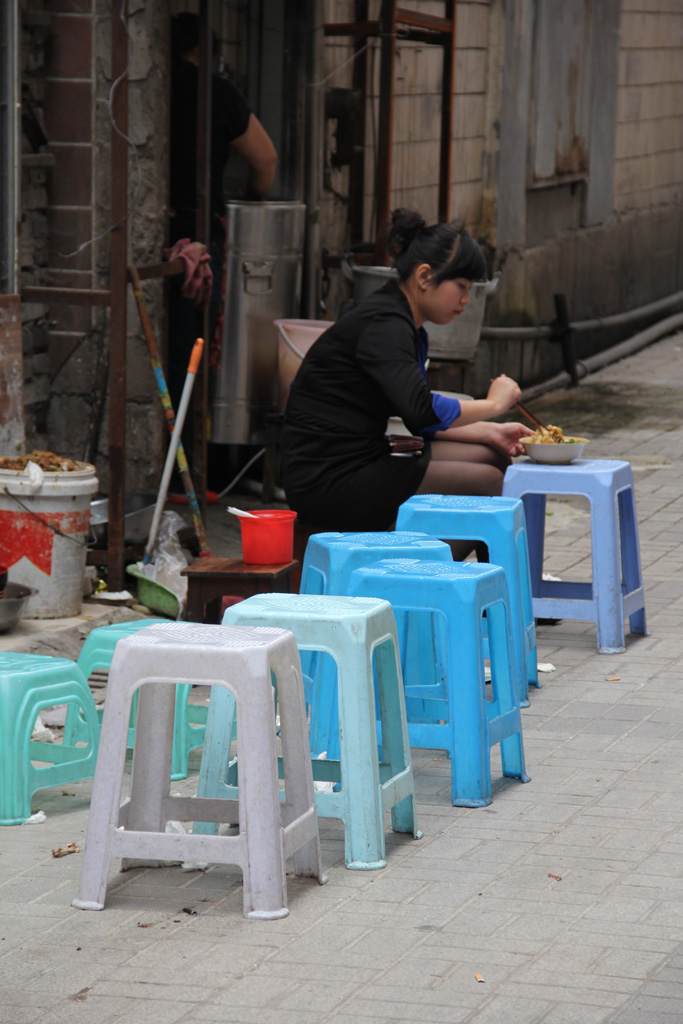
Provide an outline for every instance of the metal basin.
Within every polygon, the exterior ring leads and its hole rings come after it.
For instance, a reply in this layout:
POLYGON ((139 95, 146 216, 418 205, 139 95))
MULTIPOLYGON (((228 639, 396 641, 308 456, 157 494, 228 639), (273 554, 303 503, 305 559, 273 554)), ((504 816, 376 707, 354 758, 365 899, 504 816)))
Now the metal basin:
POLYGON ((16 626, 23 615, 26 603, 31 596, 38 593, 37 589, 19 584, 7 583, 4 589, 4 597, 0 598, 0 633, 9 631, 16 626))
MULTIPOLYGON (((147 541, 153 517, 157 496, 155 492, 127 494, 125 499, 124 530, 124 541, 129 544, 141 544, 147 541)), ((90 508, 91 519, 90 532, 90 545, 94 547, 103 547, 107 545, 108 527, 108 498, 102 498, 91 501, 90 508)))

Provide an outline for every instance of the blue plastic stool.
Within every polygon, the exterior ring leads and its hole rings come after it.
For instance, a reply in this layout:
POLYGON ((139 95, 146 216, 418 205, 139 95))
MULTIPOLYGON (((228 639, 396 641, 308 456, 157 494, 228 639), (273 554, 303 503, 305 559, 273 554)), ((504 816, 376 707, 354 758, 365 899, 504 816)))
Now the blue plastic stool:
MULTIPOLYGON (((449 545, 424 533, 406 531, 349 533, 329 532, 313 534, 308 541, 303 562, 300 593, 346 596, 352 572, 356 569, 386 558, 416 557, 451 563, 453 559, 449 545)), ((336 683, 336 671, 329 659, 320 659, 313 655, 303 655, 302 666, 305 676, 316 676, 317 712, 315 721, 323 724, 319 733, 317 729, 311 733, 311 749, 315 755, 326 750, 329 757, 339 758, 336 683)), ((424 672, 424 650, 431 645, 432 630, 431 617, 425 613, 414 613, 409 616, 400 613, 395 615, 402 656, 403 680, 411 679, 419 669, 424 672)), ((443 670, 435 662, 431 668, 432 677, 443 677, 443 670)), ((424 685, 433 682, 422 675, 424 685)))
MULTIPOLYGON (((185 779, 188 773, 188 760, 190 751, 203 745, 208 708, 189 704, 189 698, 192 688, 190 684, 179 684, 176 690, 171 780, 185 779)), ((94 670, 106 670, 110 668, 117 641, 151 625, 168 622, 168 619, 149 618, 112 624, 96 628, 89 633, 78 657, 78 665, 87 681, 94 670)), ((85 722, 76 705, 70 705, 67 714, 64 736, 65 743, 74 743, 85 734, 85 722)), ((137 694, 134 699, 129 730, 128 750, 134 746, 137 699, 137 694)), ((99 707, 98 716, 101 722, 103 709, 99 707)))
POLYGON ((35 791, 94 777, 100 730, 94 702, 88 685, 76 663, 69 659, 8 652, 0 654, 0 825, 19 825, 31 817, 31 796, 35 791), (85 747, 69 743, 44 743, 31 740, 32 731, 38 714, 43 708, 66 703, 83 709, 87 741, 85 747), (31 761, 44 762, 39 767, 31 761))
POLYGON ((406 706, 411 747, 446 750, 451 758, 452 804, 459 806, 484 806, 491 803, 490 746, 500 743, 503 775, 529 781, 525 768, 521 720, 512 637, 512 625, 508 585, 502 568, 486 563, 440 562, 404 559, 388 560, 354 571, 349 588, 351 594, 385 598, 398 610, 429 609, 444 627, 439 634, 447 667, 446 698, 425 699, 419 688, 406 687, 406 706), (485 675, 484 612, 491 665, 491 699, 487 701, 485 675))
POLYGON ((606 654, 621 653, 625 650, 624 617, 629 616, 631 632, 646 635, 645 601, 641 567, 633 475, 629 462, 604 460, 577 460, 564 466, 517 462, 507 470, 504 482, 504 494, 524 501, 530 541, 530 562, 534 614, 538 616, 592 621, 596 623, 598 651, 606 654), (546 498, 547 494, 583 495, 590 501, 591 513, 592 583, 542 580, 546 498))
POLYGON ((436 537, 448 539, 468 539, 484 541, 488 545, 490 563, 501 566, 505 571, 509 587, 518 675, 522 683, 521 695, 524 706, 528 698, 528 685, 541 687, 538 678, 536 633, 532 602, 526 522, 522 502, 508 497, 481 497, 438 495, 414 495, 400 506, 397 521, 397 528, 422 530, 436 537))
MULTIPOLYGON (((293 631, 300 651, 326 651, 337 662, 340 684, 338 689, 341 759, 312 760, 313 779, 336 783, 335 792, 315 792, 317 815, 342 819, 345 831, 345 862, 348 869, 374 869, 386 866, 383 812, 391 808, 392 827, 395 832, 410 832, 418 839, 413 778, 395 624, 389 603, 373 599, 281 594, 256 595, 226 610, 223 625, 275 626, 293 631), (383 729, 383 761, 379 760, 376 725, 377 718, 373 672, 373 655, 376 668, 379 716, 383 729)), ((198 790, 200 796, 235 796, 235 787, 229 784, 236 776, 228 771, 228 745, 224 738, 230 735, 234 703, 229 694, 213 691, 211 697, 198 790)), ((316 714, 316 693, 312 697, 312 715, 316 714)))

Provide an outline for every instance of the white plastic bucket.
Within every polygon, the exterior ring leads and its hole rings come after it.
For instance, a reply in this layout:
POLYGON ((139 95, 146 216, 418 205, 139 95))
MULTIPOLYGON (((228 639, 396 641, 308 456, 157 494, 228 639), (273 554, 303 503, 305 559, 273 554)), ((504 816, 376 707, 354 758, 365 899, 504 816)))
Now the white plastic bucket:
POLYGON ((0 564, 7 566, 10 581, 37 588, 38 593, 29 599, 24 617, 37 619, 69 617, 80 614, 81 608, 89 529, 91 496, 97 491, 98 482, 93 465, 77 462, 78 469, 62 472, 45 472, 31 462, 25 471, 0 469, 0 564))
POLYGON ((278 380, 279 384, 278 407, 281 411, 285 409, 291 384, 307 352, 320 335, 333 324, 329 321, 290 319, 278 319, 273 322, 278 329, 278 380))

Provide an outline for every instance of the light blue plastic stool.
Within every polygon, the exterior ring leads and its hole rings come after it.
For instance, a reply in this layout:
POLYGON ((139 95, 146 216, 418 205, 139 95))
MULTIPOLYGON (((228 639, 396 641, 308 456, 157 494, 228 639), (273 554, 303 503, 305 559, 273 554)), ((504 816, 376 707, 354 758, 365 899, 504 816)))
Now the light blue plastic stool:
MULTIPOLYGON (((207 712, 208 708, 189 704, 191 684, 178 684, 176 691, 171 780, 186 779, 188 772, 188 761, 190 750, 203 746, 207 712)), ((78 658, 78 665, 87 681, 94 670, 106 670, 110 668, 117 641, 153 624, 168 623, 169 619, 150 618, 117 623, 95 628, 87 636, 78 658)), ((70 705, 65 725, 64 742, 73 744, 85 734, 85 721, 75 705, 70 705)), ((129 732, 128 749, 133 749, 134 745, 137 699, 137 694, 134 698, 129 732)), ((98 716, 101 722, 103 708, 98 708, 98 716)))
MULTIPOLYGON (((317 815, 342 819, 344 826, 346 868, 375 869, 386 866, 383 813, 391 808, 392 830, 421 836, 417 827, 414 786, 395 623, 390 605, 385 601, 372 599, 284 594, 255 595, 226 610, 222 624, 278 627, 292 631, 300 651, 323 651, 329 653, 337 664, 340 682, 338 689, 341 759, 311 760, 315 780, 336 783, 335 792, 315 792, 317 815), (373 655, 376 668, 379 717, 383 728, 383 761, 379 761, 376 725, 377 718, 373 672, 373 655)), ((228 756, 234 704, 229 694, 213 689, 197 795, 234 797, 236 776, 229 768, 228 756)), ((316 694, 312 694, 312 709, 315 714, 316 694)), ((213 829, 201 823, 198 830, 213 829)))
POLYGON ((19 825, 31 817, 31 796, 35 791, 94 777, 100 728, 93 699, 85 678, 75 662, 70 659, 0 651, 0 825, 19 825), (66 741, 62 744, 33 741, 31 735, 38 714, 43 708, 66 703, 83 709, 86 745, 81 747, 66 741), (39 767, 31 761, 44 762, 39 767))
POLYGON ((500 565, 505 571, 509 587, 518 675, 522 682, 521 696, 524 707, 528 699, 528 685, 540 687, 537 668, 537 643, 532 601, 526 521, 522 502, 509 497, 482 497, 439 495, 414 495, 399 507, 397 529, 418 529, 440 538, 484 541, 488 545, 490 563, 500 565))
MULTIPOLYGON (((330 532, 314 534, 308 539, 302 570, 300 593, 346 596, 351 575, 355 569, 385 558, 415 557, 452 563, 452 554, 449 545, 424 533, 405 531, 377 532, 348 533, 330 532)), ((311 735, 311 749, 315 755, 326 750, 329 757, 339 758, 336 683, 336 671, 329 659, 318 659, 313 655, 303 655, 302 667, 306 676, 316 676, 317 697, 316 716, 311 735)), ((414 613, 409 616, 398 613, 395 617, 402 655, 403 680, 414 678, 419 674, 424 686, 434 686, 444 675, 443 667, 438 664, 438 650, 432 662, 426 655, 427 650, 433 648, 431 616, 426 613, 414 613), (429 665, 429 675, 425 675, 425 665, 429 665)))
POLYGON ((523 500, 528 525, 533 606, 535 616, 593 621, 596 625, 598 651, 605 654, 622 653, 625 649, 624 618, 629 616, 631 633, 646 635, 645 601, 641 567, 633 475, 629 462, 605 460, 577 460, 564 466, 517 462, 506 471, 503 494, 523 500), (542 580, 546 499, 547 494, 582 495, 590 501, 591 514, 592 583, 542 580))
POLYGON ((447 667, 447 699, 424 700, 420 692, 414 704, 410 685, 405 689, 411 747, 446 750, 451 758, 452 805, 482 807, 491 803, 490 746, 500 743, 503 775, 529 781, 526 775, 508 585, 503 568, 486 563, 440 562, 404 559, 386 560, 354 571, 349 586, 350 594, 385 598, 398 610, 429 609, 444 627, 440 635, 447 667), (484 612, 491 666, 491 699, 487 700, 485 674, 484 612))

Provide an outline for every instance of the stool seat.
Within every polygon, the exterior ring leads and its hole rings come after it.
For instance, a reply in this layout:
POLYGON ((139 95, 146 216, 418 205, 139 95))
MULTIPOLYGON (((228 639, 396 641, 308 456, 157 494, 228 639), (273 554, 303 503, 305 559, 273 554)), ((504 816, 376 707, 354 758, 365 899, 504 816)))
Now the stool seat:
POLYGON ((243 871, 244 915, 267 919, 287 916, 285 859, 293 853, 295 873, 326 880, 322 872, 299 658, 293 635, 282 630, 169 622, 144 629, 119 640, 112 660, 78 896, 72 905, 85 910, 103 909, 110 859, 121 856, 123 870, 134 865, 161 866, 164 861, 189 860, 238 865, 243 871), (237 704, 237 746, 243 780, 238 801, 169 795, 174 706, 173 687, 182 680, 230 691, 237 704), (168 820, 239 821, 239 836, 166 834, 168 820), (137 688, 140 692, 129 798, 120 802, 132 699, 137 688), (284 791, 280 792, 272 674, 278 686, 284 791))
POLYGON ((596 623, 598 652, 606 654, 623 653, 625 649, 624 617, 628 616, 632 634, 646 634, 645 601, 641 567, 633 475, 629 462, 613 460, 577 460, 567 465, 559 466, 520 462, 508 468, 504 481, 503 494, 523 500, 528 525, 531 580, 534 614, 538 617, 562 618, 592 621, 596 623), (543 567, 546 495, 583 495, 590 503, 591 515, 592 583, 543 580, 543 567))
POLYGON ((0 825, 21 824, 31 816, 31 796, 35 791, 93 777, 95 769, 100 730, 92 694, 80 669, 71 659, 10 652, 0 652, 0 825), (77 713, 82 708, 85 746, 77 746, 75 742, 45 743, 30 739, 40 709, 60 704, 72 705, 77 713))
MULTIPOLYGON (((203 746, 207 711, 206 707, 189 704, 192 686, 184 683, 177 685, 174 724, 174 734, 171 779, 178 780, 186 778, 188 773, 188 761, 190 750, 203 746)), ((118 639, 157 623, 168 623, 168 619, 148 618, 111 624, 93 629, 87 636, 78 658, 78 665, 87 681, 94 670, 109 670, 118 639)), ((87 733, 87 725, 75 704, 68 707, 63 741, 75 743, 87 733)), ((133 749, 138 697, 134 697, 127 748, 133 749)), ((101 722, 103 708, 97 708, 98 718, 101 722)))
MULTIPOLYGON (((224 624, 278 625, 293 632, 300 651, 326 652, 338 666, 338 708, 340 759, 312 760, 314 778, 336 783, 335 791, 315 793, 317 815, 342 819, 345 830, 345 862, 348 869, 374 869, 386 866, 383 813, 391 808, 393 830, 420 836, 416 819, 414 785, 394 617, 387 601, 370 598, 273 594, 254 596, 225 611, 224 624), (379 714, 383 737, 382 760, 378 752, 373 661, 376 667, 379 714)), ((211 704, 200 780, 212 791, 226 778, 227 763, 224 755, 211 745, 213 735, 209 728, 215 708, 211 704)), ((311 715, 313 722, 319 710, 315 685, 311 700, 311 715)), ((221 723, 223 736, 229 734, 229 721, 221 723)))
POLYGON ((524 704, 528 701, 528 685, 540 687, 537 668, 537 643, 531 591, 527 530, 523 504, 519 499, 507 497, 467 496, 426 494, 413 496, 400 506, 397 518, 397 529, 421 530, 436 537, 449 540, 464 539, 485 542, 488 548, 490 563, 499 565, 505 570, 510 596, 514 644, 518 676, 522 685, 521 697, 524 704))
POLYGON ((509 592, 503 569, 486 563, 446 563, 416 559, 385 560, 353 572, 349 587, 350 594, 385 598, 398 610, 430 610, 434 620, 434 644, 439 648, 446 675, 442 688, 432 692, 432 687, 406 686, 406 705, 411 746, 446 750, 451 759, 452 804, 473 807, 491 804, 491 788, 489 747, 500 743, 503 774, 527 782, 512 633, 509 592), (491 698, 487 700, 485 672, 483 618, 485 614, 491 665, 491 698))
POLYGON ((200 559, 180 571, 182 576, 187 577, 188 585, 186 615, 189 621, 220 623, 222 614, 222 599, 226 596, 235 596, 242 599, 258 593, 271 592, 291 592, 293 588, 293 575, 299 564, 296 560, 270 565, 245 563, 243 559, 212 557, 200 559))

